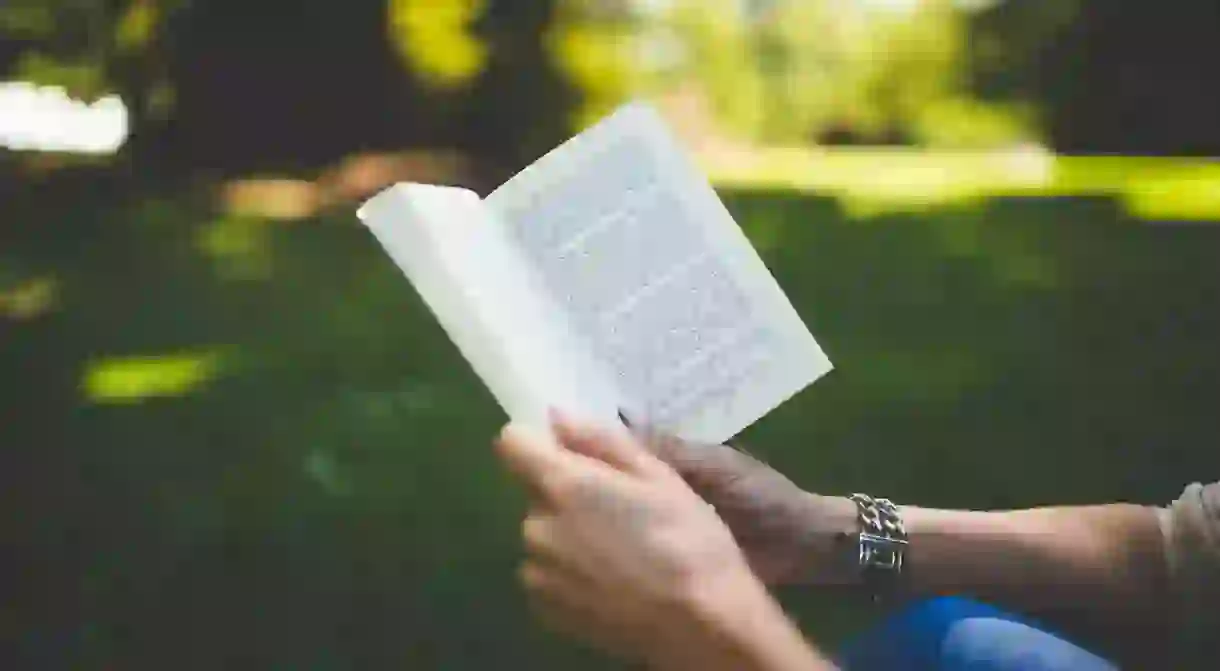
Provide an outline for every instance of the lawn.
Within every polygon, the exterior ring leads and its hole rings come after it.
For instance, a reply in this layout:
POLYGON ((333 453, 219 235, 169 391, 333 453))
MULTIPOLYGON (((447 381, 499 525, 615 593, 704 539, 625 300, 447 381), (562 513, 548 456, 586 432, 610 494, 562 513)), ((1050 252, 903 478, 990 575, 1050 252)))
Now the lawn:
MULTIPOLYGON (((224 216, 190 193, 119 195, 85 184, 69 194, 41 193, 15 208, 0 251, 0 281, 27 289, 24 311, 9 310, 0 358, 7 418, 2 426, 6 496, 21 514, 6 535, 22 578, 6 617, 27 668, 489 668, 590 666, 582 654, 533 629, 512 581, 522 500, 491 459, 487 443, 502 421, 498 411, 404 279, 348 211, 286 225, 224 216)), ((1220 477, 1215 410, 1220 393, 1220 227, 1130 219, 1116 200, 1084 197, 990 199, 864 219, 847 216, 833 200, 784 192, 725 192, 726 200, 832 359, 837 370, 740 437, 756 452, 812 490, 837 493, 864 490, 923 505, 982 507, 1112 500, 1168 502, 1188 480, 1220 477)), ((799 592, 785 595, 811 630, 831 641, 859 624, 858 608, 843 616, 825 599, 799 592)))

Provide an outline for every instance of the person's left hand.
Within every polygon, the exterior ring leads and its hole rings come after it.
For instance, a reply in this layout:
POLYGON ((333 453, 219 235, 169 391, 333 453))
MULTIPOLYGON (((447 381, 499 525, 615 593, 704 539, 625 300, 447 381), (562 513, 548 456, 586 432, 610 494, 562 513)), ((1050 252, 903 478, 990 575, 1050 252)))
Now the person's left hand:
POLYGON ((508 467, 531 491, 533 506, 522 527, 527 556, 520 577, 540 615, 551 625, 611 652, 656 661, 694 647, 714 647, 742 616, 762 620, 778 611, 719 516, 670 468, 646 450, 625 428, 591 428, 556 416, 552 434, 509 425, 497 440, 498 453, 508 467))
POLYGON ((859 579, 859 570, 851 547, 842 542, 857 532, 857 506, 847 498, 820 495, 804 491, 785 475, 747 453, 728 445, 687 442, 679 438, 642 429, 635 435, 663 462, 679 474, 694 491, 714 507, 746 555, 754 572, 768 585, 802 583, 824 585, 855 584, 859 579))

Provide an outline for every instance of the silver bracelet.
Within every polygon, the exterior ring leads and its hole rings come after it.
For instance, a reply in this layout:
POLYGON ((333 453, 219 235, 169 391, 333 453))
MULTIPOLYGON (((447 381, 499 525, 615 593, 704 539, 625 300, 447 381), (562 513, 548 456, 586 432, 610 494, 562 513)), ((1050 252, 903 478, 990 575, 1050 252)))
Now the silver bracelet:
POLYGON ((857 567, 866 587, 871 591, 874 600, 880 600, 891 595, 896 588, 903 571, 905 555, 909 539, 898 507, 886 498, 875 498, 866 494, 856 493, 848 497, 856 504, 858 524, 858 546, 857 567))

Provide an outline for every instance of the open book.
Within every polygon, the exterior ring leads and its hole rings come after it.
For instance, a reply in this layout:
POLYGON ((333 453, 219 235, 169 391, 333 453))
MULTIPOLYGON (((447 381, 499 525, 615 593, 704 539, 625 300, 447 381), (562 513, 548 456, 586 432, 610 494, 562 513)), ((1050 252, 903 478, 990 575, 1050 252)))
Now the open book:
POLYGON ((730 214, 650 106, 636 103, 624 107, 538 160, 484 199, 465 189, 409 183, 396 184, 371 198, 357 213, 407 277, 511 420, 543 423, 551 406, 592 421, 618 421, 619 417, 693 441, 725 442, 830 370, 831 364, 730 214))

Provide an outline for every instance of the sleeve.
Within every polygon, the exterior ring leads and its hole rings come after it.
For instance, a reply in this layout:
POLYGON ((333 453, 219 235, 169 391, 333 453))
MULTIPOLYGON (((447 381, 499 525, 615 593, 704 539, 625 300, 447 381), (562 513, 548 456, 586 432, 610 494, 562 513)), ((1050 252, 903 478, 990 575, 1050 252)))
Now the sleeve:
POLYGON ((1220 482, 1209 485, 1192 484, 1161 514, 1161 524, 1165 539, 1172 597, 1171 611, 1177 623, 1180 643, 1188 649, 1180 651, 1189 656, 1217 652, 1218 645, 1216 632, 1220 632, 1220 482))

